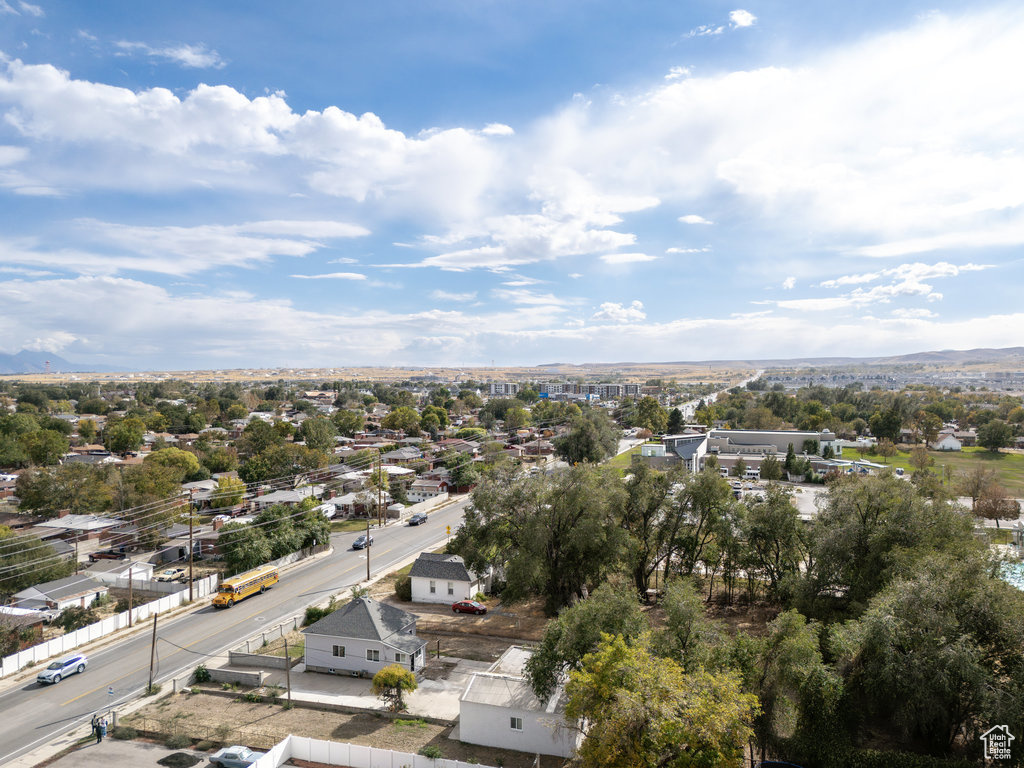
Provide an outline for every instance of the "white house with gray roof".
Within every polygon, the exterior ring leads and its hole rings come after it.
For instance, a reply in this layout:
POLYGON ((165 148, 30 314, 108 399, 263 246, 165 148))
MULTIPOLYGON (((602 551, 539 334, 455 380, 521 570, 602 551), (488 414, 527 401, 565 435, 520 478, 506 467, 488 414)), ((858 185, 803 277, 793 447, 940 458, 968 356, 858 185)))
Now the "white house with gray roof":
POLYGON ((414 562, 410 572, 412 602, 449 604, 462 600, 471 599, 479 592, 485 592, 489 585, 486 578, 469 571, 460 555, 429 553, 424 551, 414 562))
POLYGON ((564 688, 560 684, 547 700, 538 699, 524 678, 524 668, 533 651, 513 645, 485 672, 473 673, 460 699, 459 738, 462 742, 529 753, 567 757, 575 753, 581 738, 581 731, 566 720, 564 688))
POLYGON ((417 673, 424 667, 426 641, 416 636, 416 616, 399 608, 361 596, 301 631, 305 634, 305 667, 307 671, 371 677, 386 665, 397 664, 417 673))
POLYGON ((13 595, 14 605, 21 608, 63 610, 70 607, 89 607, 94 601, 109 593, 108 586, 91 579, 75 575, 61 579, 43 583, 21 590, 13 595))

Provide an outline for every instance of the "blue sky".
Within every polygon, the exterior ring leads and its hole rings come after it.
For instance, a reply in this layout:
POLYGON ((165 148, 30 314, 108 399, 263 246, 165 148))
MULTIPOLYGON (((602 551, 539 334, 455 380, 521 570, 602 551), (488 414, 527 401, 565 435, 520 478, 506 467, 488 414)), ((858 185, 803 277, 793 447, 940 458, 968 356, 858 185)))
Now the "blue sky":
POLYGON ((77 362, 155 369, 275 366, 525 364, 898 354, 929 349, 1024 345, 1024 317, 1019 302, 1024 238, 1024 9, 1011 4, 868 2, 854 5, 769 2, 337 2, 90 3, 0 0, 0 352, 42 348, 77 362))

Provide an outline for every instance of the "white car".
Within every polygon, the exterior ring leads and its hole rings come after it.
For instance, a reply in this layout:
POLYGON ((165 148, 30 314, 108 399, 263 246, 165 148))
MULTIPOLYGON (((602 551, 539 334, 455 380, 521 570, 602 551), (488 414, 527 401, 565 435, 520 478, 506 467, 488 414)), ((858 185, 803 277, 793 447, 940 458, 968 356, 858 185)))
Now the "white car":
POLYGON ((265 753, 254 751, 244 746, 233 746, 226 747, 211 755, 209 759, 211 764, 220 768, 245 768, 264 756, 265 753))
POLYGON ((155 580, 159 582, 170 582, 175 581, 185 574, 185 569, 176 568, 174 569, 167 569, 156 576, 155 580))
POLYGON ((60 682, 63 678, 76 673, 80 673, 84 671, 87 665, 88 661, 86 656, 81 654, 68 657, 60 661, 53 662, 40 672, 37 676, 37 682, 44 684, 55 684, 60 682))

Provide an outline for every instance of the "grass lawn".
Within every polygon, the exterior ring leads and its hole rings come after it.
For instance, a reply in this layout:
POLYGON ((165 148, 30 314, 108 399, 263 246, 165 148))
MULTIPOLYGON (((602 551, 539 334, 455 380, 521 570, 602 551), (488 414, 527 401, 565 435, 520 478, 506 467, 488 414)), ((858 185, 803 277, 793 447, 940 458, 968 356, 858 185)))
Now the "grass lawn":
MULTIPOLYGON (((346 520, 334 521, 331 522, 331 532, 365 532, 367 525, 365 519, 344 519, 346 520)), ((370 522, 375 526, 375 521, 370 522)))
POLYGON ((640 445, 635 447, 608 460, 605 465, 613 467, 621 471, 627 470, 632 465, 632 455, 639 455, 641 449, 640 445))
MULTIPOLYGON (((982 448, 964 448, 961 452, 947 451, 928 451, 934 462, 932 470, 942 478, 944 466, 949 466, 956 475, 967 473, 975 467, 980 465, 995 471, 1000 483, 1014 496, 1024 496, 1024 454, 1003 452, 994 453, 982 448)), ((885 459, 878 455, 864 455, 866 459, 894 467, 901 467, 909 473, 913 471, 909 452, 899 451, 896 456, 885 459)), ((860 453, 855 451, 848 456, 845 452, 843 458, 850 458, 860 453)))

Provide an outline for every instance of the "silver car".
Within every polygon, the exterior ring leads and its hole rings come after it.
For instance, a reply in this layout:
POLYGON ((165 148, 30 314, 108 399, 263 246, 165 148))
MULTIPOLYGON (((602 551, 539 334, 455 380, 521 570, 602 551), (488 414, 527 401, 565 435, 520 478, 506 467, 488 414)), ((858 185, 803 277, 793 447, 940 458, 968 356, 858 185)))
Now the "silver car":
POLYGON ((68 657, 60 661, 53 662, 40 672, 37 676, 37 681, 41 684, 55 684, 60 682, 63 678, 76 673, 80 673, 84 671, 87 665, 88 661, 86 656, 81 654, 68 657))

